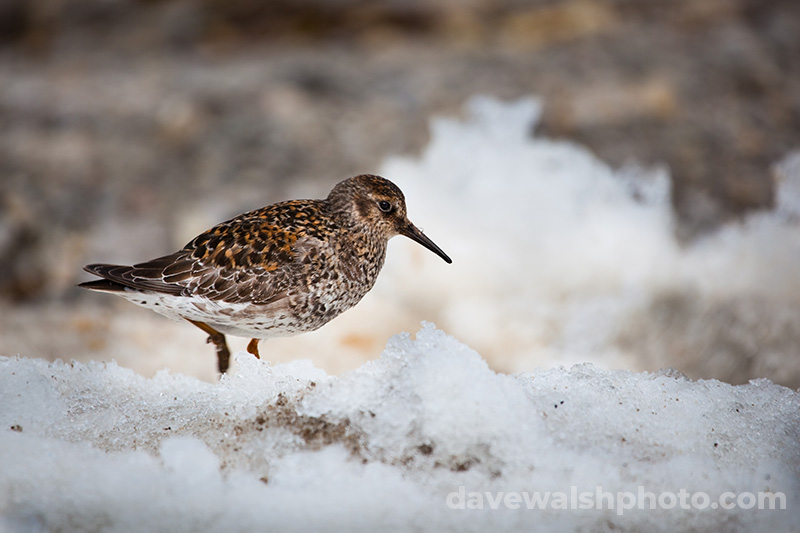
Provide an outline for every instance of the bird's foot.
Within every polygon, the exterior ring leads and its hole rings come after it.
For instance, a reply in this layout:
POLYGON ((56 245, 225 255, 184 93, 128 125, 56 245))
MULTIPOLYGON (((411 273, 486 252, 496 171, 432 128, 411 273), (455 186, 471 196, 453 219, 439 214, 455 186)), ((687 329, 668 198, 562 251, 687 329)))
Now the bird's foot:
POLYGON ((187 320, 205 332, 209 334, 209 336, 206 342, 208 343, 212 343, 216 346, 218 361, 218 369, 221 374, 225 373, 229 367, 230 353, 229 349, 227 345, 225 335, 206 324, 201 322, 192 320, 187 318, 187 320))
POLYGON ((225 374, 229 366, 230 352, 226 342, 225 336, 221 333, 208 335, 207 343, 212 343, 216 346, 218 361, 218 369, 221 374, 225 374))
POLYGON ((255 338, 252 338, 248 344, 247 347, 247 351, 252 354, 258 359, 260 359, 260 355, 258 349, 258 347, 259 339, 255 338))

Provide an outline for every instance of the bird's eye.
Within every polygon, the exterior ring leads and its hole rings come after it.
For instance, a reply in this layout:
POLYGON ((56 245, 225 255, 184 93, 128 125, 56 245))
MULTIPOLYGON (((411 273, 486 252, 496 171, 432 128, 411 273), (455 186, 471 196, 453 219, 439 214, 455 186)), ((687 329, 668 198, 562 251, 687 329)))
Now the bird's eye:
POLYGON ((378 206, 381 211, 385 213, 387 213, 391 211, 392 210, 392 206, 390 202, 383 200, 385 201, 382 201, 378 202, 378 206))

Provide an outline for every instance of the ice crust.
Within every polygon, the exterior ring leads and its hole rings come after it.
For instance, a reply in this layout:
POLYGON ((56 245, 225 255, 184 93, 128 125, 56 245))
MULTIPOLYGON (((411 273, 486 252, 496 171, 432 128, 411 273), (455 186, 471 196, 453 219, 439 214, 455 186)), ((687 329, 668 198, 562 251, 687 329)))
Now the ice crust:
POLYGON ((70 364, 22 358, 0 358, 0 531, 109 531, 420 530, 479 531, 498 526, 507 530, 668 531, 797 531, 800 460, 800 394, 762 379, 736 387, 716 381, 691 381, 673 372, 641 373, 602 370, 590 364, 511 375, 495 374, 475 351, 428 324, 415 337, 403 333, 392 338, 380 358, 340 377, 329 376, 305 361, 270 366, 244 352, 236 353, 236 372, 215 385, 164 371, 149 379, 111 363, 70 364), (651 492, 705 491, 713 498, 724 492, 782 491, 787 497, 787 510, 644 509, 617 514, 617 509, 564 510, 452 509, 446 504, 450 492, 569 491, 576 490, 635 491, 639 485, 651 492))

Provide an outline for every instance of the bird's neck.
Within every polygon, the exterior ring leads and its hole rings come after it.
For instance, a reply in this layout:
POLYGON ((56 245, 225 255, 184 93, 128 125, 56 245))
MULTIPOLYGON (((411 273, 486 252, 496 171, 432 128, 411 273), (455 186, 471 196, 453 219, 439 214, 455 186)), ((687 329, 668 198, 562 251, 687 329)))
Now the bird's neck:
POLYGON ((387 246, 387 240, 378 238, 366 231, 345 231, 340 232, 337 249, 337 253, 342 264, 346 265, 346 270, 353 281, 357 281, 371 288, 375 281, 384 263, 387 246))

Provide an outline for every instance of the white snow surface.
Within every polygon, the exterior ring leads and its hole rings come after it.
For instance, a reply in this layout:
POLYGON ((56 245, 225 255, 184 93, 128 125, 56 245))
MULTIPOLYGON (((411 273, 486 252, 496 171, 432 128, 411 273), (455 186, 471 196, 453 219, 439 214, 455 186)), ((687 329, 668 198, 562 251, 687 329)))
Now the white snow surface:
POLYGON ((590 364, 511 375, 494 373, 476 352, 428 323, 413 338, 405 333, 392 338, 380 358, 340 377, 329 376, 306 361, 272 365, 243 352, 236 353, 236 372, 213 384, 164 371, 149 379, 111 363, 70 364, 23 358, 0 358, 0 530, 12 532, 42 531, 445 531, 525 530, 548 531, 798 531, 800 457, 800 394, 762 379, 737 387, 716 381, 691 381, 671 371, 652 374, 602 370, 590 364), (709 498, 704 509, 625 509, 612 505, 588 509, 532 508, 491 507, 488 499, 476 510, 476 494, 583 492, 636 493, 639 487, 653 493, 705 492, 709 498), (710 509, 726 491, 734 494, 768 492, 785 494, 786 510, 710 509))

